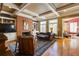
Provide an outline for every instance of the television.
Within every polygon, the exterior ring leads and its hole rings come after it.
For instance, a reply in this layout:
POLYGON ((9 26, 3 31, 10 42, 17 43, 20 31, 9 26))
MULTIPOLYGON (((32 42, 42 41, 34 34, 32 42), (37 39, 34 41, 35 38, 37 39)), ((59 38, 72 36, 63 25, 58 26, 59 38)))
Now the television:
POLYGON ((0 33, 5 33, 12 32, 16 32, 16 29, 15 24, 0 24, 0 33))

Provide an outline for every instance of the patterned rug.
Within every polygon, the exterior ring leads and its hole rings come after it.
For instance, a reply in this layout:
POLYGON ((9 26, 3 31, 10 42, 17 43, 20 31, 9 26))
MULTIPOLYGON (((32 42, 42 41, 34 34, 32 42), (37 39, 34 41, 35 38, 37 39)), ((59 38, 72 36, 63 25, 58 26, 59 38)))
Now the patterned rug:
MULTIPOLYGON (((34 56, 41 56, 52 44, 57 40, 55 39, 51 41, 42 40, 38 40, 37 42, 38 44, 37 45, 37 49, 36 47, 34 56)), ((11 44, 10 46, 9 44, 9 47, 16 57, 15 53, 16 55, 15 50, 15 45, 11 44)), ((22 54, 22 56, 23 56, 23 55, 22 54)))
POLYGON ((40 56, 52 45, 56 40, 57 39, 50 41, 40 40, 36 43, 38 43, 38 47, 37 47, 35 52, 35 56, 40 56))

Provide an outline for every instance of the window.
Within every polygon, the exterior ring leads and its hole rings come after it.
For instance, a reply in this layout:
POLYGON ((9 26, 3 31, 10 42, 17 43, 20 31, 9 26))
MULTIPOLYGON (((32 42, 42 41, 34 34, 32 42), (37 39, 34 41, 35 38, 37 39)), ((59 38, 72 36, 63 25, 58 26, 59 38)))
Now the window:
POLYGON ((77 22, 73 22, 75 23, 70 23, 70 32, 77 32, 77 22))
POLYGON ((46 32, 46 21, 42 21, 41 23, 40 21, 40 32, 46 32))
POLYGON ((57 20, 49 20, 49 32, 51 32, 51 28, 53 28, 53 32, 57 34, 57 20))

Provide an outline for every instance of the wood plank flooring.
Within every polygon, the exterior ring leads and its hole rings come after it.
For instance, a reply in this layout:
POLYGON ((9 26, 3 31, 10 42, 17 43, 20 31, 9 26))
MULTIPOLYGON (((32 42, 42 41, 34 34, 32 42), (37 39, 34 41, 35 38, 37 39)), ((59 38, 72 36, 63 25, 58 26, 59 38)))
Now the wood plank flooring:
POLYGON ((57 39, 57 41, 49 48, 41 55, 44 56, 79 56, 79 37, 75 36, 74 36, 70 38, 57 39))

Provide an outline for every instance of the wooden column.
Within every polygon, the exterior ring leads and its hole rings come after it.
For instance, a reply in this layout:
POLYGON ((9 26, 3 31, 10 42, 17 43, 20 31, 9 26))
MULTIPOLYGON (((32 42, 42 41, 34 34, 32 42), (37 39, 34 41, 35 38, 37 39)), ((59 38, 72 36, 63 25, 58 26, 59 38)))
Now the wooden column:
POLYGON ((62 20, 62 18, 60 17, 58 17, 58 37, 63 37, 63 33, 62 35, 63 30, 62 23, 63 25, 62 20))
POLYGON ((50 31, 49 30, 49 26, 48 23, 49 23, 47 19, 46 21, 46 32, 50 31))

